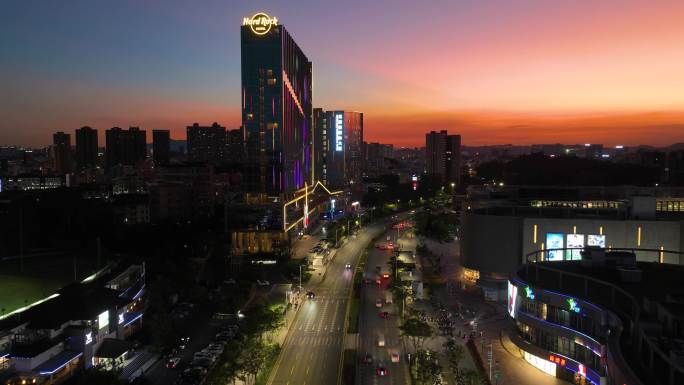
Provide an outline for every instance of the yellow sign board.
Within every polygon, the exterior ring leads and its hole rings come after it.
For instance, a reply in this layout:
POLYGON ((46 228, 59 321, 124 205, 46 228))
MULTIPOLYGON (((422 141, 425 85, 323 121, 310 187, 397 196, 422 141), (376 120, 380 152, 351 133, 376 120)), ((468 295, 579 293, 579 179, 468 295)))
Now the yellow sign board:
POLYGON ((253 33, 260 35, 265 35, 270 31, 273 26, 277 25, 278 21, 276 17, 269 17, 266 13, 260 12, 254 15, 250 18, 244 17, 242 26, 249 26, 253 33))

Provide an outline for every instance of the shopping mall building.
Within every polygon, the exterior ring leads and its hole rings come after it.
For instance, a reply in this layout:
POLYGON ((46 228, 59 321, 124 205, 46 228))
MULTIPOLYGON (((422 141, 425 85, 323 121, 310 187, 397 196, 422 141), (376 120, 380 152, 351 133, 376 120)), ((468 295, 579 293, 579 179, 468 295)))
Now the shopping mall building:
POLYGON ((490 300, 503 300, 506 296, 506 282, 527 259, 530 254, 540 250, 548 250, 544 255, 550 260, 579 260, 582 247, 597 246, 610 250, 616 248, 635 249, 637 260, 680 264, 684 261, 676 252, 684 250, 684 188, 594 187, 566 187, 511 186, 494 190, 470 189, 462 211, 460 245, 464 268, 463 278, 466 283, 477 284, 490 300))
POLYGON ((576 384, 643 385, 665 385, 684 384, 684 245, 684 189, 624 187, 554 187, 514 186, 494 189, 472 189, 463 203, 460 239, 464 283, 479 286, 489 300, 506 301, 509 314, 514 322, 508 335, 526 361, 548 374, 576 384))
MULTIPOLYGON (((684 266, 652 262, 637 262, 635 254, 630 251, 607 251, 598 247, 592 247, 583 252, 581 260, 559 261, 544 260, 544 251, 538 252, 535 260, 522 266, 508 282, 508 313, 516 323, 509 336, 527 362, 548 374, 576 384, 642 385, 667 385, 684 384, 684 286, 684 266)), ((682 253, 663 253, 670 258, 682 257, 682 253)))

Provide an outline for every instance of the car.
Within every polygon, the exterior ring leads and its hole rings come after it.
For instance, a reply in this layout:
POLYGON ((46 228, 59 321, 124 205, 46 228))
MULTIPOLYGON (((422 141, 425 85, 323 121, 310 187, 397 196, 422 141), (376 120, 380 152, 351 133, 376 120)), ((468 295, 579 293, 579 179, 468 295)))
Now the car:
POLYGON ((377 299, 376 301, 376 305, 374 305, 378 308, 384 307, 383 306, 384 303, 382 299, 377 299))
POLYGON ((351 270, 351 265, 350 263, 346 263, 345 265, 345 269, 349 270, 350 268, 351 270))
POLYGON ((171 357, 173 358, 169 358, 166 363, 166 367, 170 369, 174 369, 177 368, 178 364, 180 363, 181 359, 180 357, 171 357))
POLYGON ((379 312, 379 317, 381 318, 385 318, 385 319, 389 318, 389 312, 385 311, 383 312, 379 312))
POLYGON ((390 278, 390 274, 388 273, 383 273, 382 276, 383 279, 388 279, 390 278))
MULTIPOLYGON (((216 360, 215 359, 214 355, 210 354, 212 353, 201 351, 203 352, 196 352, 193 356, 193 361, 199 359, 208 359, 212 361, 216 360)), ((191 366, 195 366, 196 365, 191 364, 191 366)))
POLYGON ((315 293, 311 291, 309 291, 306 293, 306 297, 309 299, 313 300, 315 297, 315 293))
POLYGON ((207 351, 211 353, 217 353, 218 355, 222 354, 224 350, 224 346, 222 344, 212 343, 207 347, 207 351))
POLYGON ((382 377, 390 375, 388 369, 384 366, 380 365, 376 367, 376 373, 377 375, 382 377))
POLYGON ((367 364, 371 364, 373 361, 373 357, 370 353, 366 353, 362 358, 362 362, 367 364))
POLYGON ((206 375, 207 371, 205 368, 199 367, 194 367, 188 368, 183 372, 182 377, 185 378, 197 378, 206 375))
POLYGON ((394 363, 399 363, 400 361, 400 354, 396 352, 392 352, 390 356, 391 356, 391 362, 394 363))
POLYGON ((196 367, 208 369, 209 368, 213 365, 214 362, 215 361, 207 358, 198 358, 193 360, 190 364, 191 367, 196 367))
POLYGON ((256 281, 257 285, 262 286, 270 286, 270 282, 266 280, 258 280, 256 281))

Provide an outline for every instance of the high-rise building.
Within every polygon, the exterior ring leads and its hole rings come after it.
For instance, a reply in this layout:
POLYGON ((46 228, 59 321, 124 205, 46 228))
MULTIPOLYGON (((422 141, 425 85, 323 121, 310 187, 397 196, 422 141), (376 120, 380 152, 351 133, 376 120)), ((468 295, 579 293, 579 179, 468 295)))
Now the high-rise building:
POLYGON ((226 160, 231 163, 237 164, 238 163, 242 163, 244 159, 244 151, 243 130, 241 129, 226 130, 226 160))
POLYGON ((393 144, 383 144, 375 142, 365 143, 365 170, 368 175, 381 175, 385 170, 386 164, 386 160, 393 157, 393 144))
POLYGON ((321 108, 313 108, 313 124, 314 130, 313 134, 314 142, 314 155, 313 159, 314 167, 314 178, 327 185, 327 163, 326 163, 328 148, 328 129, 325 111, 321 108))
POLYGON ((200 126, 197 122, 186 128, 187 137, 188 160, 195 162, 205 162, 213 164, 219 164, 224 162, 226 158, 226 128, 215 122, 210 126, 200 126))
POLYGON ((87 126, 76 129, 76 158, 77 168, 80 170, 95 167, 97 163, 98 149, 98 137, 97 130, 87 126))
POLYGON ((445 182, 450 183, 460 183, 460 171, 461 153, 460 149, 461 139, 460 135, 448 135, 446 129, 438 132, 432 131, 426 134, 426 169, 427 173, 440 178, 445 182))
POLYGON ((306 181, 311 182, 313 177, 312 160, 312 64, 285 28, 277 23, 277 19, 262 13, 244 19, 241 29, 242 96, 242 123, 244 130, 246 157, 244 181, 247 191, 265 193, 272 196, 291 193, 303 187, 306 181))
POLYGON ((314 111, 314 157, 316 170, 316 178, 327 185, 341 187, 360 182, 363 172, 365 157, 363 142, 363 113, 346 111, 324 111, 316 107, 314 111))
POLYGON ((461 135, 447 135, 446 156, 446 178, 447 182, 459 185, 461 180, 460 176, 461 174, 461 135))
POLYGON ((147 152, 146 141, 146 131, 142 130, 138 127, 131 127, 126 131, 118 127, 114 127, 106 131, 106 150, 105 154, 106 160, 106 167, 109 168, 120 165, 134 165, 140 161, 145 160, 147 152))
POLYGON ((52 162, 53 171, 59 175, 68 173, 72 171, 71 163, 71 136, 63 132, 56 132, 53 136, 53 144, 50 148, 50 158, 52 162))
POLYGON ((153 160, 155 165, 164 165, 169 163, 170 143, 170 131, 166 130, 155 129, 153 132, 153 160))

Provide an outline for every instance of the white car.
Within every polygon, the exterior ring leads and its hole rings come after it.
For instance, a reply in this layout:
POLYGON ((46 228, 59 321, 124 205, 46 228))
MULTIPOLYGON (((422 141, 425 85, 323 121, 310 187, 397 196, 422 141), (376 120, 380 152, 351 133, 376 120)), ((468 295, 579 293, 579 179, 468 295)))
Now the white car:
POLYGON ((376 307, 379 308, 383 307, 383 300, 381 299, 377 299, 376 302, 376 307))

